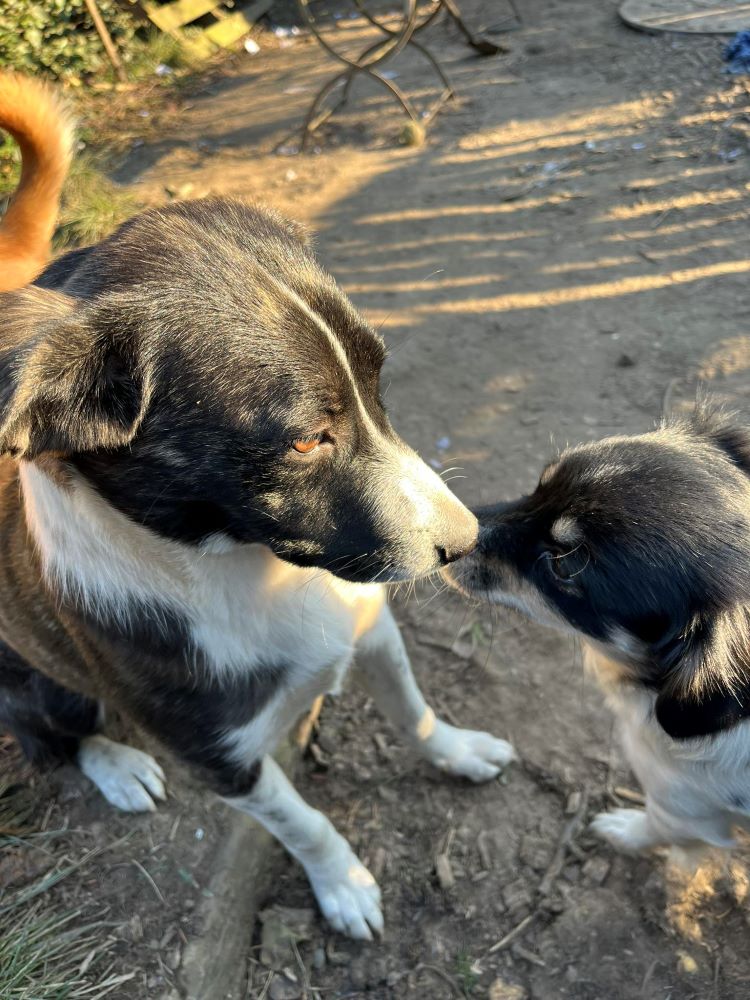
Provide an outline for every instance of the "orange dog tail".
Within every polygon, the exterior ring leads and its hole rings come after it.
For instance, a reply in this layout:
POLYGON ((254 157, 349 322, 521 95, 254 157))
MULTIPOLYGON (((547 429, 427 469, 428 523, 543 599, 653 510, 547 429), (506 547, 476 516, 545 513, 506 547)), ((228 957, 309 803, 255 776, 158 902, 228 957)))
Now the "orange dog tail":
POLYGON ((42 82, 10 72, 1 72, 0 77, 0 128, 10 133, 19 144, 22 156, 22 170, 20 183, 0 224, 0 292, 19 288, 31 282, 43 269, 50 255, 51 240, 56 223, 60 193, 70 164, 73 144, 73 124, 55 92, 42 82))

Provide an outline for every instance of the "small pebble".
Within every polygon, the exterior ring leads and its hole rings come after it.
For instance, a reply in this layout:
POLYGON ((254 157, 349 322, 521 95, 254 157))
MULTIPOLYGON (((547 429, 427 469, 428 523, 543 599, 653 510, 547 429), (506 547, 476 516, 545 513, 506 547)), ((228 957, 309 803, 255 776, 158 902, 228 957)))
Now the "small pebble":
POLYGON ((692 956, 685 952, 680 952, 678 955, 678 968, 681 973, 692 975, 696 974, 699 968, 697 962, 692 956))
POLYGON ((566 815, 574 815, 580 807, 582 799, 582 793, 578 790, 577 790, 570 793, 566 801, 565 812, 566 815))
POLYGON ((596 855, 587 860, 584 864, 582 870, 584 877, 589 881, 599 885, 603 883, 610 871, 611 864, 606 858, 596 855))
POLYGON ((439 884, 443 890, 449 890, 453 888, 455 884, 455 876, 451 864, 450 859, 447 854, 442 853, 437 855, 435 865, 436 872, 439 884))
POLYGON ((498 978, 490 985, 488 993, 488 1000, 527 1000, 529 994, 521 985, 509 983, 505 980, 498 978))

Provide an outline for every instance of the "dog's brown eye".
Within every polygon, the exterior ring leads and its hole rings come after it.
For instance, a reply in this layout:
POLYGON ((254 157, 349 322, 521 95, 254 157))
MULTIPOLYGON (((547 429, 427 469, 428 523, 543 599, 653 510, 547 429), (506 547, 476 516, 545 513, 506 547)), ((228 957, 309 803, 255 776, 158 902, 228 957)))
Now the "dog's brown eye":
POLYGON ((314 438, 299 439, 293 442, 292 448, 300 454, 308 454, 312 452, 321 444, 321 437, 312 437, 314 438))

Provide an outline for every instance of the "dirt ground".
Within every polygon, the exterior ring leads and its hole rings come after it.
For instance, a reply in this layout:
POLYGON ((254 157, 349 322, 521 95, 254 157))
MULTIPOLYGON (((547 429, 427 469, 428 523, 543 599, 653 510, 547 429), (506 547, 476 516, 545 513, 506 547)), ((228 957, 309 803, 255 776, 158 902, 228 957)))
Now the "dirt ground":
MULTIPOLYGON (((261 54, 240 59, 186 106, 159 139, 134 148, 118 172, 148 202, 211 191, 269 201, 315 228, 324 263, 388 339, 387 399, 396 428, 436 467, 461 469, 451 486, 470 504, 515 496, 532 487, 543 464, 561 444, 650 428, 664 408, 689 404, 699 383, 749 412, 750 306, 747 299, 750 126, 747 85, 723 74, 720 39, 638 34, 621 25, 611 0, 524 0, 522 29, 506 36, 511 54, 478 60, 451 29, 435 26, 431 37, 461 97, 440 116, 421 148, 397 145, 402 121, 383 94, 362 84, 347 112, 327 126, 313 152, 291 156, 286 138, 333 67, 308 40, 261 35, 261 54)), ((388 934, 382 943, 363 945, 332 936, 311 912, 312 898, 301 871, 277 850, 272 903, 302 909, 297 951, 278 961, 260 950, 261 928, 248 928, 248 997, 447 998, 614 1000, 744 1000, 750 995, 749 918, 750 851, 710 860, 692 875, 662 857, 623 858, 587 835, 584 824, 600 808, 632 801, 638 790, 620 757, 610 720, 572 642, 505 614, 467 606, 456 595, 425 590, 395 603, 417 674, 435 709, 449 719, 512 739, 521 759, 500 781, 477 788, 436 775, 403 751, 370 704, 354 692, 326 705, 321 728, 297 787, 333 819, 381 880, 388 934)), ((157 845, 155 876, 177 928, 163 946, 158 897, 134 864, 120 876, 132 886, 114 908, 114 917, 144 906, 146 932, 135 923, 128 960, 144 970, 117 997, 158 996, 170 988, 181 942, 201 929, 190 922, 207 849, 220 839, 222 818, 206 805, 189 806, 173 837, 162 819, 135 821, 142 859, 157 845)), ((394 64, 399 82, 426 98, 434 84, 427 68, 411 55, 394 64)), ((373 38, 359 21, 341 22, 337 34, 351 45, 373 38)), ((98 823, 113 838, 132 823, 101 808, 98 823)), ((480 0, 464 0, 468 20, 493 22, 480 0)))

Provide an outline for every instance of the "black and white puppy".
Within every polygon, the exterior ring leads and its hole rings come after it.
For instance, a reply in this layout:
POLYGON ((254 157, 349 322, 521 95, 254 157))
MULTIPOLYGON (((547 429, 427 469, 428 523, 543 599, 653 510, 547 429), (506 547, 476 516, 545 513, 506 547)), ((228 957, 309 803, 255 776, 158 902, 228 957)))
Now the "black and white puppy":
POLYGON ((518 610, 535 621, 576 633, 583 639, 587 658, 620 722, 626 754, 646 793, 646 809, 620 809, 598 815, 594 830, 621 849, 638 850, 658 844, 683 844, 698 841, 726 847, 733 844, 732 829, 750 816, 750 432, 714 410, 701 405, 689 419, 675 419, 642 436, 618 437, 570 449, 545 469, 533 494, 479 512, 480 530, 478 548, 444 573, 467 593, 518 610))
POLYGON ((485 733, 460 730, 436 719, 419 690, 381 584, 427 575, 467 552, 476 543, 477 521, 393 431, 378 390, 385 345, 316 262, 299 228, 270 212, 224 199, 177 204, 136 217, 100 244, 66 255, 47 269, 36 285, 0 297, 0 726, 13 731, 33 759, 69 754, 115 807, 148 810, 164 795, 163 772, 151 756, 109 740, 97 731, 101 704, 115 706, 150 732, 208 788, 265 825, 304 866, 323 912, 336 929, 364 939, 383 929, 378 886, 331 823, 302 800, 269 754, 293 722, 320 694, 337 691, 353 659, 372 695, 406 741, 442 770, 480 782, 493 777, 512 756, 510 745, 485 733))

